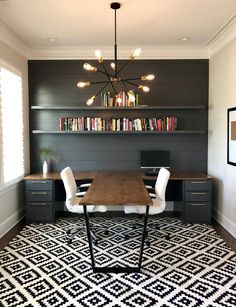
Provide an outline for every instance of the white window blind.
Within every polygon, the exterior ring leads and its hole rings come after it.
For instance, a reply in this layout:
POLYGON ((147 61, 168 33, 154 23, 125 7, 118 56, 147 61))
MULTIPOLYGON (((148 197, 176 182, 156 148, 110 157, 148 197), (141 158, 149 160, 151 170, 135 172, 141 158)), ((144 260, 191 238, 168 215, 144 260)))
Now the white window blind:
POLYGON ((2 165, 3 173, 2 175, 3 185, 5 185, 15 181, 20 178, 24 175, 23 130, 23 110, 22 87, 22 77, 18 74, 3 67, 0 67, 0 92, 1 114, 1 141, 2 145, 1 147, 2 165))

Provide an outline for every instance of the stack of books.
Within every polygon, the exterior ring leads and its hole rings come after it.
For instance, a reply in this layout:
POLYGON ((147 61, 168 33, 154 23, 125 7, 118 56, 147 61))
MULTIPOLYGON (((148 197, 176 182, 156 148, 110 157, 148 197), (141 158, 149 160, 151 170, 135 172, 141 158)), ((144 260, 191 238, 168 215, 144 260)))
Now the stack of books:
POLYGON ((138 106, 138 96, 137 92, 136 95, 133 91, 125 92, 121 91, 120 93, 115 96, 111 96, 110 92, 101 93, 101 105, 104 107, 134 107, 138 106))

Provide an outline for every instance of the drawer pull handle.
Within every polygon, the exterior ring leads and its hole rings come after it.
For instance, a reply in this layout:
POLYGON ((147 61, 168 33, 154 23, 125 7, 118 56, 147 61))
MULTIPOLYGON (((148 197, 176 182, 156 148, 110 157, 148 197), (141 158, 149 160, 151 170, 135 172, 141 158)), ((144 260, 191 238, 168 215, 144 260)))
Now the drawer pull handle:
POLYGON ((45 181, 31 181, 32 184, 46 184, 49 182, 45 181))
POLYGON ((205 192, 191 192, 191 195, 207 195, 207 193, 205 192))
POLYGON ((194 206, 206 206, 208 204, 202 203, 192 203, 189 205, 194 206))
POLYGON ((47 206, 47 203, 40 202, 38 203, 32 203, 31 202, 32 206, 47 206))
POLYGON ((49 193, 47 192, 31 192, 32 195, 46 195, 49 193))
POLYGON ((191 181, 192 184, 206 184, 208 182, 204 181, 191 181))

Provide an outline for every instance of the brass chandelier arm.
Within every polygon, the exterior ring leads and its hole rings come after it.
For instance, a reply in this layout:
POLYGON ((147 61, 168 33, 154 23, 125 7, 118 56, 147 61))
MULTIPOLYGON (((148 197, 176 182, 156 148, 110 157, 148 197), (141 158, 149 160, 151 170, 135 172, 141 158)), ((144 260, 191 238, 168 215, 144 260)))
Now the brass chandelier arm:
MULTIPOLYGON (((123 79, 122 78, 118 79, 113 79, 115 80, 109 79, 109 81, 105 80, 101 81, 95 81, 89 82, 90 85, 95 84, 99 84, 108 83, 112 84, 113 83, 122 82, 124 86, 128 89, 126 85, 125 86, 125 82, 129 83, 127 82, 130 81, 141 80, 141 77, 137 78, 133 78, 123 79)), ((129 82, 131 84, 135 84, 130 82, 129 82)))
POLYGON ((109 82, 107 81, 106 80, 106 84, 97 92, 95 96, 97 96, 108 86, 109 82))
POLYGON ((137 87, 141 90, 145 92, 149 92, 150 88, 149 90, 149 87, 141 85, 138 85, 134 83, 129 81, 124 81, 127 82, 129 84, 130 84, 137 87))
POLYGON ((134 86, 138 87, 140 86, 132 82, 125 80, 123 81, 129 84, 134 86))
POLYGON ((107 74, 110 78, 114 78, 116 76, 112 74, 111 74, 108 72, 107 71, 105 72, 101 70, 97 69, 97 72, 101 73, 107 76, 107 74))
POLYGON ((118 74, 128 65, 131 60, 130 58, 118 71, 117 74, 118 74))
POLYGON ((129 91, 128 87, 126 85, 124 80, 122 78, 121 81, 123 85, 126 89, 128 91, 129 91))
POLYGON ((105 64, 104 66, 103 62, 101 62, 102 68, 103 66, 104 71, 106 74, 110 84, 111 84, 112 87, 116 95, 117 95, 117 93, 112 81, 111 82, 110 76, 106 69, 105 64))
POLYGON ((141 77, 138 77, 134 78, 123 78, 120 80, 128 82, 129 81, 133 81, 142 80, 141 77))
POLYGON ((100 81, 88 82, 91 84, 97 84, 110 83, 109 81, 105 80, 104 81, 100 81))

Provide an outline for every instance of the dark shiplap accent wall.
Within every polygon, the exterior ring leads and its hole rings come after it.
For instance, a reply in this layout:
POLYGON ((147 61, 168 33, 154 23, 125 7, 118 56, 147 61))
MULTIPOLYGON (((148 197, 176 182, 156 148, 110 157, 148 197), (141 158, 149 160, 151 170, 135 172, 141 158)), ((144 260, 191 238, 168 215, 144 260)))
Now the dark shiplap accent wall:
MULTIPOLYGON (((115 169, 124 170, 132 170, 139 169, 140 163, 140 150, 169 150, 172 170, 188 170, 207 171, 207 134, 191 134, 161 135, 135 134, 99 135, 91 134, 83 135, 31 134, 30 141, 31 165, 31 172, 42 171, 42 162, 37 153, 39 147, 46 146, 52 148, 59 153, 60 157, 59 161, 51 167, 55 170, 59 171, 67 165, 71 166, 74 170, 96 170, 100 169, 107 170, 115 169)), ((143 60, 130 63, 124 71, 124 75, 132 77, 154 72, 156 79, 150 83, 151 91, 147 94, 140 94, 139 99, 140 104, 168 106, 205 106, 205 109, 189 110, 148 110, 144 111, 132 110, 116 111, 102 110, 98 111, 92 110, 87 111, 73 110, 30 110, 30 130, 59 130, 59 117, 71 117, 84 115, 102 117, 160 117, 164 115, 174 115, 178 117, 178 129, 185 130, 192 129, 207 130, 208 124, 208 60, 143 60)), ((83 61, 71 60, 46 61, 42 60, 29 61, 29 88, 30 106, 39 106, 43 105, 56 106, 84 106, 87 99, 100 89, 96 86, 82 89, 78 89, 76 85, 78 81, 96 81, 101 75, 83 71, 83 61)), ((87 61, 93 65, 97 65, 97 61, 87 61)), ((101 105, 98 99, 94 105, 101 105)))

